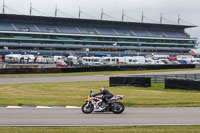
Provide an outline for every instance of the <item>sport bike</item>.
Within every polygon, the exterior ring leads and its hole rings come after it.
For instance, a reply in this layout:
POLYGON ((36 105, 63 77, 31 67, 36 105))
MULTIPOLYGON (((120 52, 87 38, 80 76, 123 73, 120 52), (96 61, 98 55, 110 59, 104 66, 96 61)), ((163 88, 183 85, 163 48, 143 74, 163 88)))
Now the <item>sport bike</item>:
POLYGON ((94 93, 93 95, 91 90, 90 93, 90 94, 86 100, 85 104, 83 104, 82 108, 82 112, 88 114, 94 112, 92 111, 97 112, 114 112, 112 113, 118 114, 122 113, 124 111, 125 107, 123 104, 124 103, 119 102, 120 99, 121 101, 124 97, 124 95, 117 95, 111 98, 109 103, 106 102, 102 100, 103 98, 103 96, 102 95, 94 97, 94 93))

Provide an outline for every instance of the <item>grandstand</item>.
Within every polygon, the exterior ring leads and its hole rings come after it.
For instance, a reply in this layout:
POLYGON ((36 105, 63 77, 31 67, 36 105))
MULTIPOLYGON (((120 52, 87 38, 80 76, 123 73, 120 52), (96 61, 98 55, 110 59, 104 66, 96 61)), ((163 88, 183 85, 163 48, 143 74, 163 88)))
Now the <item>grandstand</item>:
POLYGON ((0 14, 0 52, 10 51, 46 51, 46 54, 50 52, 54 53, 70 51, 82 51, 86 50, 89 52, 100 51, 104 52, 107 51, 108 53, 114 51, 123 52, 127 51, 132 51, 136 53, 141 52, 155 52, 178 53, 187 53, 190 49, 195 47, 197 42, 197 38, 191 38, 190 35, 185 32, 185 29, 190 28, 197 27, 192 25, 168 24, 147 23, 131 22, 114 21, 102 20, 84 19, 70 18, 50 17, 36 16, 20 15, 6 14, 0 14))

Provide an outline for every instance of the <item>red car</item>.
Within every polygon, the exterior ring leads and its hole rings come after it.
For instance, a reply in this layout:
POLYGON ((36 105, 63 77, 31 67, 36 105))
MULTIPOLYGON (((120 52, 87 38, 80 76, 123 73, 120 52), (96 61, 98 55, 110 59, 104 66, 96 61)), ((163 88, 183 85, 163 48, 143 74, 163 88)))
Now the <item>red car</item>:
POLYGON ((68 65, 64 62, 59 62, 55 64, 59 67, 67 67, 68 65))

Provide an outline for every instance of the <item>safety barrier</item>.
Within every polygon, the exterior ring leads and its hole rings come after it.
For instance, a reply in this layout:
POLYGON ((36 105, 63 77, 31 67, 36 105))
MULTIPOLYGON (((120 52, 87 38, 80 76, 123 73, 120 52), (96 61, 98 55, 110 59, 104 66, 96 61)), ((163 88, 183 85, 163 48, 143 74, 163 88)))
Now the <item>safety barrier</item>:
POLYGON ((165 79, 165 89, 176 89, 191 90, 200 90, 200 81, 191 80, 181 79, 165 79))
POLYGON ((110 77, 109 80, 109 85, 112 86, 130 86, 143 87, 147 87, 151 86, 151 78, 139 77, 110 77))
POLYGON ((58 68, 10 68, 0 69, 0 74, 15 74, 32 73, 61 73, 78 72, 88 72, 105 71, 119 71, 136 70, 149 70, 166 69, 172 69, 189 68, 195 68, 195 65, 189 64, 186 65, 180 64, 176 65, 125 65, 105 66, 101 66, 83 67, 76 67, 58 68))

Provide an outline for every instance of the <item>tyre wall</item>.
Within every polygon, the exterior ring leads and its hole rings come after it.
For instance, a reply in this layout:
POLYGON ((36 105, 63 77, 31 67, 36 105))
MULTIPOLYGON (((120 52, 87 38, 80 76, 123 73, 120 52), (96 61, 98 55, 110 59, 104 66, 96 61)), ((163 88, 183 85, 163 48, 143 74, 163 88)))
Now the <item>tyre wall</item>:
POLYGON ((181 79, 165 79, 165 89, 176 89, 191 90, 200 90, 200 81, 191 80, 181 79))
POLYGON ((141 77, 110 77, 109 80, 109 84, 111 87, 114 86, 129 86, 144 87, 150 87, 151 85, 151 78, 141 77))

